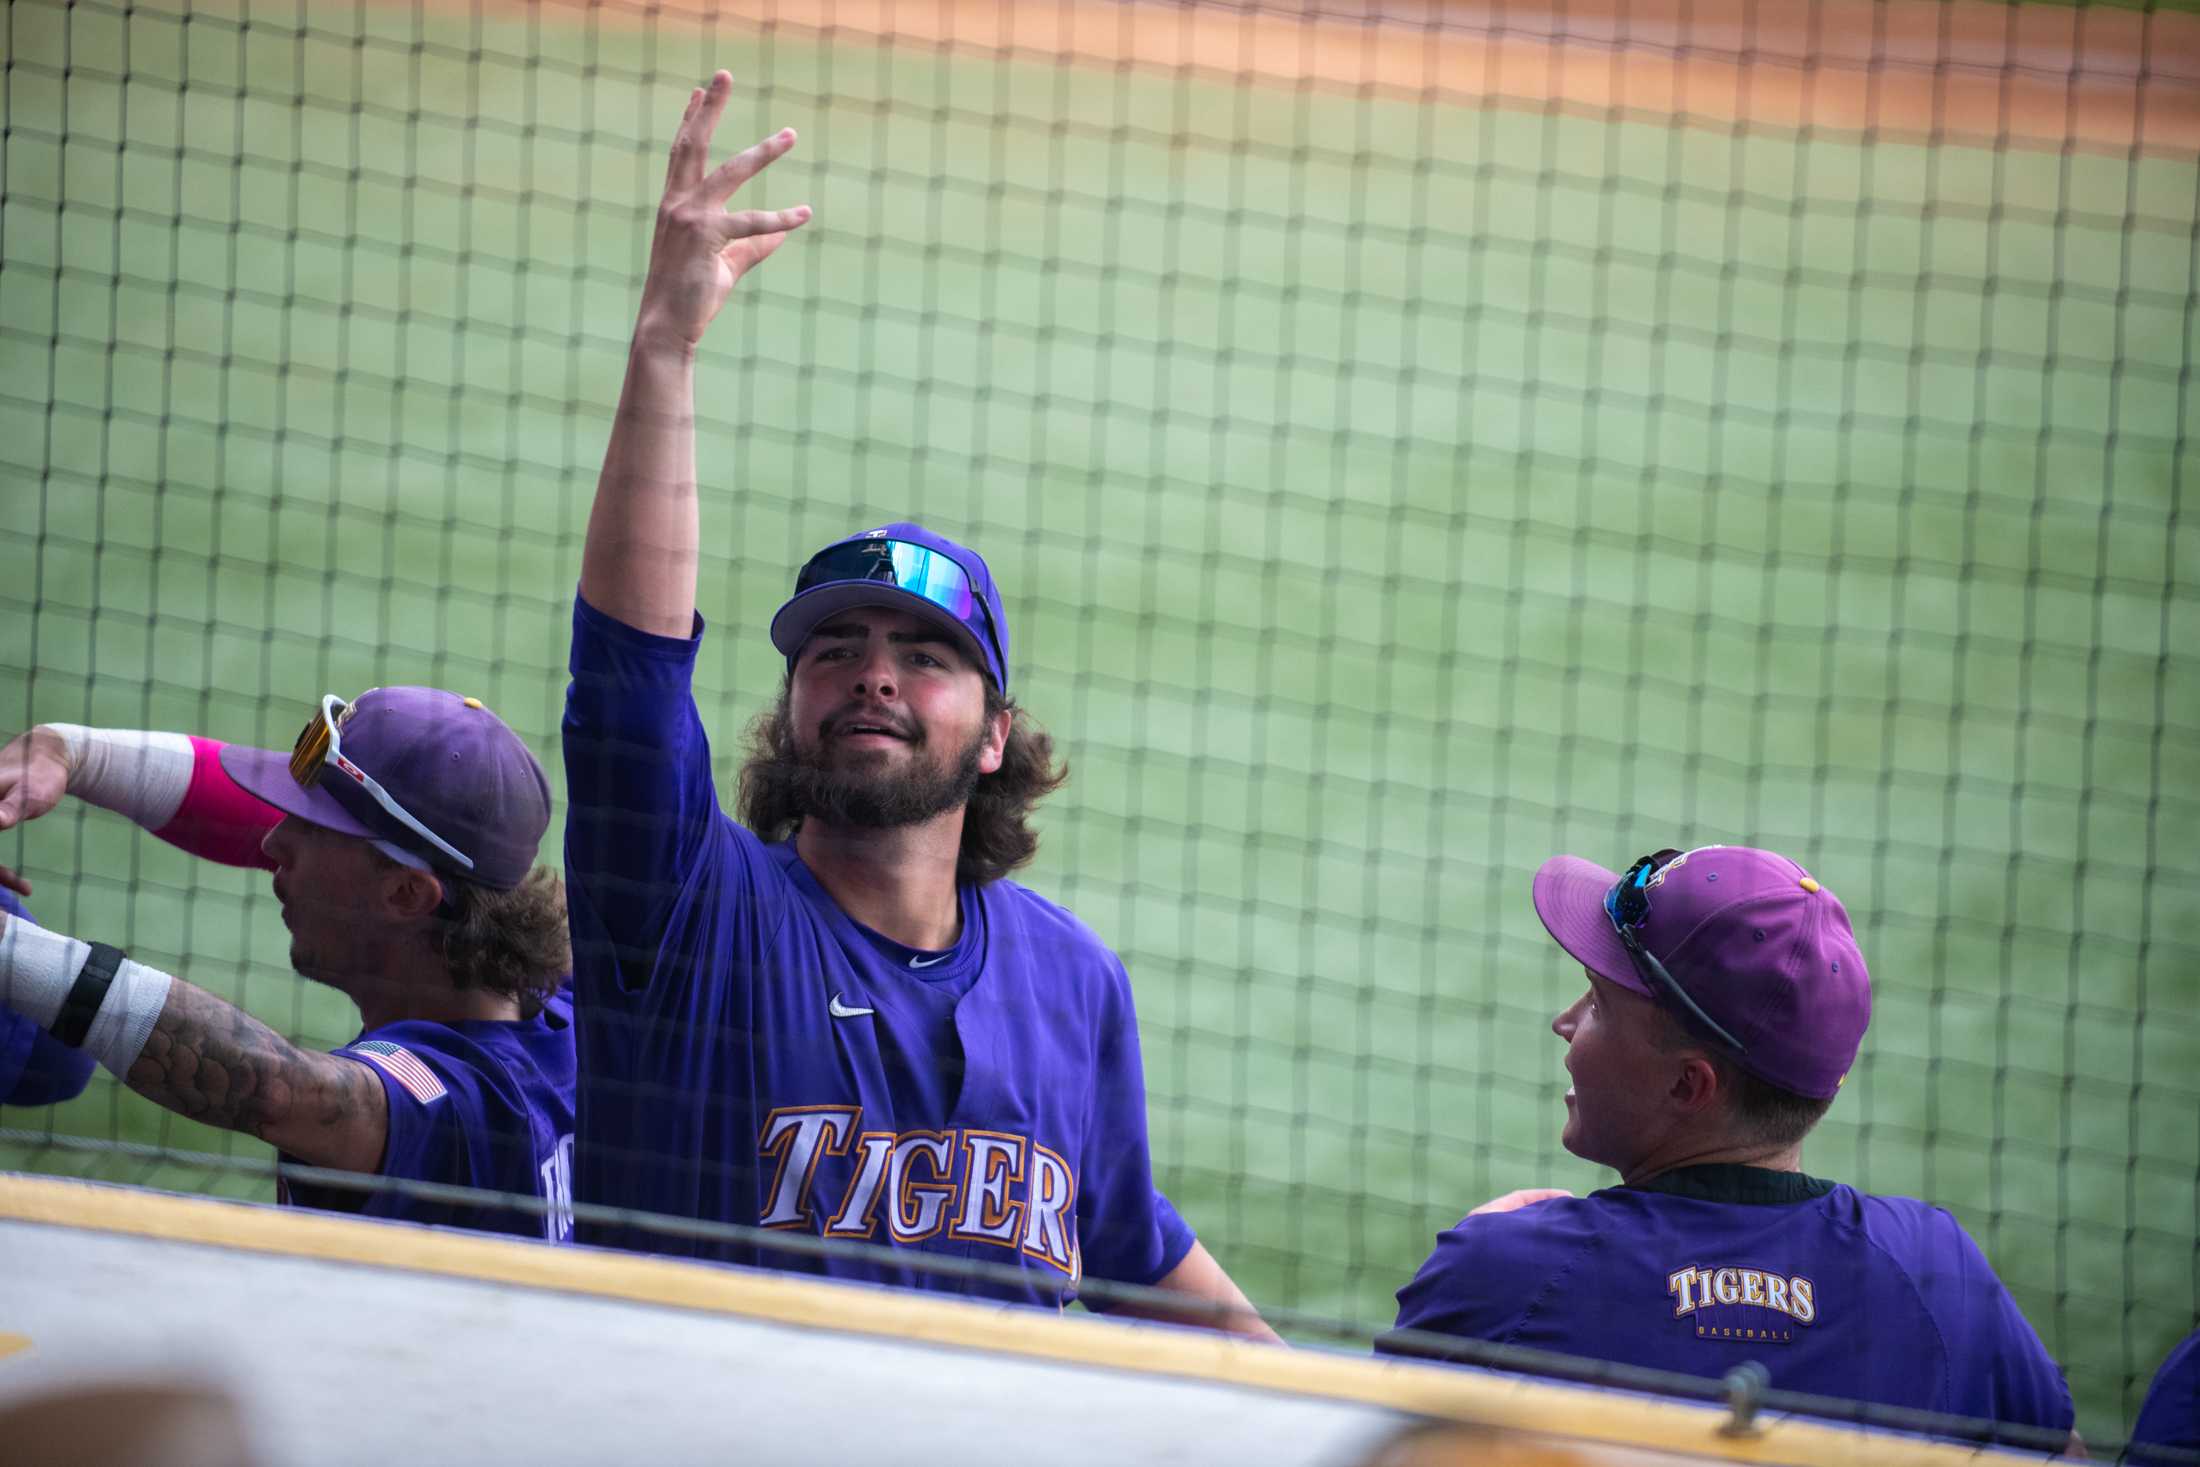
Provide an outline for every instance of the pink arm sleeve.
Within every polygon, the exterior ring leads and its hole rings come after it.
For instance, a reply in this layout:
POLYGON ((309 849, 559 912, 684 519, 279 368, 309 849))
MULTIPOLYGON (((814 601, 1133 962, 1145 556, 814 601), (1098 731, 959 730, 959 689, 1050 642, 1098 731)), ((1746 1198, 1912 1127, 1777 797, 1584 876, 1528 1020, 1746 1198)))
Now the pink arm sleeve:
POLYGON ((153 833, 160 839, 196 856, 228 865, 272 869, 275 864, 262 853, 261 840, 284 818, 282 812, 253 796, 234 782, 220 764, 221 742, 192 735, 193 766, 189 787, 173 818, 153 833))

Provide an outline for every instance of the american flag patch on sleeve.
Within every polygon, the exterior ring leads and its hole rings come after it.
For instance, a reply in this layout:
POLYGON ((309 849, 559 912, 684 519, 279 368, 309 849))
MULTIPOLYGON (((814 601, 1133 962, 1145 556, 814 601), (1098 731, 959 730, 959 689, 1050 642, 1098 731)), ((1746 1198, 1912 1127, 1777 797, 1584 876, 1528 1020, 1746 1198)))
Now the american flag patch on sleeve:
POLYGON ((370 1040, 347 1046, 345 1052, 366 1059, 384 1071, 417 1100, 426 1105, 447 1095, 446 1088, 429 1068, 408 1049, 388 1041, 370 1040))

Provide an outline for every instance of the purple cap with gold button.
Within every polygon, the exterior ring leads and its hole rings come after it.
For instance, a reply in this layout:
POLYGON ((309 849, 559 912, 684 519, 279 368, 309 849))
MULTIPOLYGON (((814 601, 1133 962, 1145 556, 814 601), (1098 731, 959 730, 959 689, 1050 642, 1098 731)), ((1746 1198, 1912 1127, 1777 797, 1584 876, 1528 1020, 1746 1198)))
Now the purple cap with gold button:
POLYGON ((550 791, 544 771, 524 742, 479 699, 426 687, 373 688, 343 707, 336 721, 341 759, 358 772, 351 775, 333 758, 308 788, 293 775, 294 754, 239 745, 222 748, 222 767, 243 789, 280 810, 343 835, 367 839, 399 860, 504 890, 518 886, 534 866, 550 817, 550 791), (431 842, 387 806, 386 799, 435 837, 431 842), (381 787, 378 799, 358 775, 381 787))
MULTIPOLYGON (((1773 852, 1741 846, 1710 846, 1674 855, 1650 873, 1642 885, 1648 906, 1635 935, 1702 1011, 1743 1045, 1736 1062, 1771 1085, 1811 1098, 1831 1098, 1852 1066, 1871 1015, 1869 976, 1842 903, 1799 864, 1773 852)), ((1547 860, 1534 877, 1533 900, 1540 919, 1560 946, 1597 976, 1651 999, 1665 1002, 1639 974, 1605 904, 1621 875, 1568 854, 1547 860)))

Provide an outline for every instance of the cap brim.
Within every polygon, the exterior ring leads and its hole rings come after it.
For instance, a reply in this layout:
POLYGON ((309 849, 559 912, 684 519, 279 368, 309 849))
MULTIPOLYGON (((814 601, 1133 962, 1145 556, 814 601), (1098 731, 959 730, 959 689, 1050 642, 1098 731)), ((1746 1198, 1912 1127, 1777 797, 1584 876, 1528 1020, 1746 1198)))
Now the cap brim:
POLYGON ((1561 855, 1544 862, 1533 879, 1533 901, 1537 914, 1554 940, 1574 959, 1599 976, 1648 998, 1653 996, 1636 973, 1632 959, 1618 937, 1604 908, 1605 897, 1620 875, 1576 856, 1561 855))
POLYGON ((940 606, 910 591, 885 582, 835 582, 802 592, 783 605, 771 620, 770 637, 775 649, 792 659, 821 623, 838 613, 863 607, 883 607, 915 614, 947 632, 989 679, 996 676, 989 654, 972 631, 940 606))
POLYGON ((326 790, 301 787, 290 775, 288 752, 225 744, 219 755, 224 771, 246 792, 285 813, 346 836, 375 839, 382 833, 370 829, 347 813, 326 790))

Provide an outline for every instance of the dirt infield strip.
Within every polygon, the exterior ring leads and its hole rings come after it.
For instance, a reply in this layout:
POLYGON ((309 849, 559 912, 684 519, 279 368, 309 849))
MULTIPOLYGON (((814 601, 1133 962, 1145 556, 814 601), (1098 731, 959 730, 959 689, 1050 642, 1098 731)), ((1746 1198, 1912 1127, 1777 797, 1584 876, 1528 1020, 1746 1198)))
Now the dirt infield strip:
POLYGON ((1128 0, 838 0, 809 4, 754 0, 658 0, 651 5, 553 0, 536 11, 554 25, 559 10, 595 10, 608 24, 670 13, 739 26, 770 27, 1110 66, 1125 64, 1236 79, 1602 116, 1836 131, 2115 153, 2200 154, 2200 17, 1977 0, 1831 0, 1809 5, 1760 0, 1590 0, 1553 10, 1516 6, 1302 11, 1216 3, 1166 4, 1128 0))

